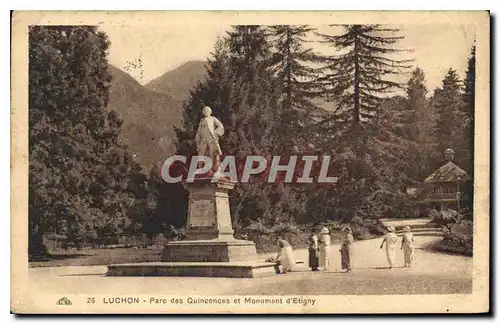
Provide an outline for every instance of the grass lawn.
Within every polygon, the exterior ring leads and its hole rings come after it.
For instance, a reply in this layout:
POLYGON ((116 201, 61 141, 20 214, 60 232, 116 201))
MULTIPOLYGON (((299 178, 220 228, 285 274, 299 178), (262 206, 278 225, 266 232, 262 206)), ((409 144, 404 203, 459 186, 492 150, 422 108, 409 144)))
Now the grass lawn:
POLYGON ((53 253, 42 260, 33 261, 29 262, 29 268, 38 267, 76 266, 105 265, 123 263, 148 262, 160 261, 162 247, 153 247, 151 248, 127 248, 105 249, 94 249, 86 251, 77 251, 73 253, 53 253))

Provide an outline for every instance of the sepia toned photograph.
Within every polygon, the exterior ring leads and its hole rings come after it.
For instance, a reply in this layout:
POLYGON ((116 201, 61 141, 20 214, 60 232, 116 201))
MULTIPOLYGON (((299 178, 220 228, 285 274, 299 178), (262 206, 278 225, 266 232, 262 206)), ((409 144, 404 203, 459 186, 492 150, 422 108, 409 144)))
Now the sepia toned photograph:
POLYGON ((305 313, 480 313, 489 311, 489 257, 490 19, 487 11, 453 12, 79 12, 20 12, 12 14, 12 82, 11 311, 17 314, 151 313, 156 314, 305 313))

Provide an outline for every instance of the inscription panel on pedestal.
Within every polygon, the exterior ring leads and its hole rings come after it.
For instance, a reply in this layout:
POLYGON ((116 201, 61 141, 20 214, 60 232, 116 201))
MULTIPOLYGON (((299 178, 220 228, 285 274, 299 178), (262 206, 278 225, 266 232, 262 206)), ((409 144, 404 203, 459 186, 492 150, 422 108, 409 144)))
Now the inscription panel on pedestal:
POLYGON ((221 198, 217 198, 216 202, 217 212, 217 219, 219 228, 222 227, 227 227, 231 228, 232 227, 231 222, 229 203, 228 199, 221 198))
POLYGON ((216 221, 215 216, 215 212, 214 205, 213 201, 209 200, 195 200, 191 202, 190 215, 189 224, 190 222, 190 227, 213 227, 216 221))

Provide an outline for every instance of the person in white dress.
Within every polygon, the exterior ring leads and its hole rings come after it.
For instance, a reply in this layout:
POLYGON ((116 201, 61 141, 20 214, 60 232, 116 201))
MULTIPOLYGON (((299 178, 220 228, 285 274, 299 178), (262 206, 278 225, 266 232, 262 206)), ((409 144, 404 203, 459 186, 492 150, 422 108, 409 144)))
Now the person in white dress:
POLYGON ((385 249, 387 260, 389 264, 389 268, 392 269, 395 263, 395 249, 397 241, 397 234, 396 236, 394 227, 390 226, 387 228, 389 232, 385 235, 384 239, 381 244, 380 249, 382 249, 385 243, 385 249))
POLYGON ((285 274, 289 271, 292 271, 295 266, 296 262, 294 257, 293 250, 291 246, 288 241, 279 237, 277 241, 279 249, 278 253, 275 259, 277 263, 276 266, 276 272, 279 273, 285 274))
POLYGON ((402 238, 402 242, 401 249, 402 249, 404 253, 405 267, 411 267, 411 266, 414 261, 414 236, 412 232, 411 234, 411 229, 409 226, 405 226, 403 229, 404 232, 402 238))
POLYGON ((320 231, 319 236, 319 267, 321 267, 326 271, 330 270, 330 257, 331 239, 329 231, 327 227, 323 227, 320 231))

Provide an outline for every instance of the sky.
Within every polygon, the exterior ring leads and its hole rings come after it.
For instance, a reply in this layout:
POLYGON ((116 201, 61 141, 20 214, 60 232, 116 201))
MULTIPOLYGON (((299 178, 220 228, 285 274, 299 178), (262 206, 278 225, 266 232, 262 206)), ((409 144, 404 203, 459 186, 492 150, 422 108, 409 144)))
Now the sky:
MULTIPOLYGON (((219 24, 207 25, 192 25, 188 24, 164 26, 152 25, 132 26, 115 24, 111 25, 102 24, 101 28, 108 36, 111 43, 109 51, 109 62, 115 66, 127 72, 141 84, 145 84, 155 78, 191 60, 206 60, 212 51, 217 38, 223 35, 231 27, 219 24), (142 65, 138 64, 140 59, 142 65)), ((461 77, 464 77, 467 66, 467 61, 474 38, 474 27, 470 25, 453 25, 423 24, 421 25, 391 25, 390 28, 400 28, 398 35, 405 37, 398 43, 398 47, 413 50, 402 54, 398 54, 392 58, 413 59, 412 65, 423 69, 426 76, 426 83, 430 93, 437 87, 441 86, 442 79, 449 68, 456 69, 461 77)), ((311 43, 312 50, 324 54, 333 54, 336 52, 325 44, 311 43)), ((338 29, 324 25, 314 26, 324 33, 338 34, 338 29)), ((407 81, 407 76, 397 81, 407 81)), ((310 38, 315 41, 315 36, 310 38)))

